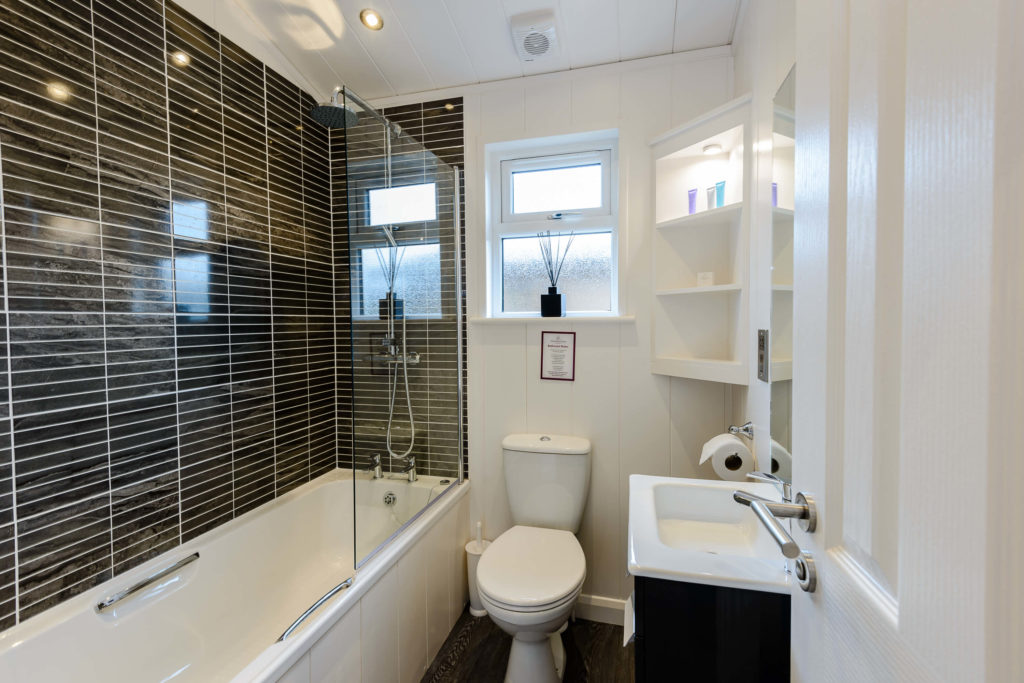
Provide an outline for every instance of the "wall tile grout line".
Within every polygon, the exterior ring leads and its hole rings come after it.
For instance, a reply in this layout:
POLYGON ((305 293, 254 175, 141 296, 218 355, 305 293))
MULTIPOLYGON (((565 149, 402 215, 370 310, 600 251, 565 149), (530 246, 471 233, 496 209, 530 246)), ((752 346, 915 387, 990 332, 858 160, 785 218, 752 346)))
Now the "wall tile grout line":
MULTIPOLYGON (((270 134, 269 89, 267 74, 267 67, 264 63, 261 68, 263 91, 264 130, 266 143, 267 199, 267 224, 266 228, 268 263, 268 278, 271 285, 271 294, 268 298, 270 321, 270 340, 271 345, 270 360, 270 374, 272 386, 276 386, 277 377, 276 354, 274 350, 276 346, 274 327, 275 316, 274 311, 274 298, 272 292, 272 284, 274 280, 274 262, 272 249, 273 233, 271 226, 272 215, 270 170, 271 172, 270 155, 271 138, 270 134)), ((270 419, 273 425, 272 432, 272 488, 276 495, 278 485, 278 477, 277 410, 276 391, 271 391, 271 410, 270 419)))
MULTIPOLYGON (((97 208, 99 216, 100 288, 102 300, 101 306, 102 314, 101 320, 104 351, 103 360, 105 371, 109 355, 109 348, 107 344, 105 268, 103 261, 103 246, 102 175, 100 165, 101 153, 99 137, 99 125, 100 119, 98 85, 99 81, 96 62, 97 48, 95 30, 95 0, 89 0, 92 77, 93 81, 93 99, 95 122, 96 173, 97 193, 97 208)), ((114 572, 113 494, 112 489, 113 478, 110 448, 110 399, 109 372, 104 371, 107 467, 107 487, 109 554, 109 567, 112 577, 114 572)))
POLYGON ((4 253, 0 254, 3 270, 2 276, 4 313, 6 338, 5 344, 7 363, 7 395, 4 401, 8 411, 8 429, 9 457, 11 472, 11 503, 13 551, 14 625, 20 623, 20 592, 18 588, 20 582, 19 567, 19 553, 18 514, 17 469, 14 454, 14 416, 12 399, 13 393, 13 380, 11 374, 10 343, 10 326, 8 297, 7 234, 5 191, 3 167, 3 150, 4 144, 0 141, 0 230, 4 253))
MULTIPOLYGON (((167 57, 168 53, 166 1, 161 0, 161 26, 163 33, 162 61, 164 81, 164 98, 167 113, 165 120, 167 156, 167 186, 172 208, 172 215, 168 218, 173 221, 173 175, 171 159, 172 151, 172 140, 170 118, 170 77, 167 57)), ((175 399, 175 433, 176 487, 177 536, 179 545, 184 543, 183 528, 181 473, 182 469, 181 454, 181 423, 180 402, 175 399)), ((178 301, 176 284, 170 287, 172 316, 174 373, 175 396, 181 396, 177 322, 178 301)), ((171 268, 173 273, 175 260, 172 225, 171 230, 171 268)))
POLYGON ((227 177, 228 157, 227 126, 224 112, 226 104, 224 92, 224 65, 223 36, 218 33, 217 49, 218 57, 218 83, 220 115, 221 141, 224 152, 223 192, 225 212, 225 229, 224 240, 226 305, 228 313, 227 325, 228 389, 227 398, 228 404, 229 444, 231 479, 231 518, 236 517, 236 465, 237 455, 235 447, 234 410, 234 346, 232 342, 231 319, 231 282, 232 260, 230 217, 231 203, 229 198, 227 177))

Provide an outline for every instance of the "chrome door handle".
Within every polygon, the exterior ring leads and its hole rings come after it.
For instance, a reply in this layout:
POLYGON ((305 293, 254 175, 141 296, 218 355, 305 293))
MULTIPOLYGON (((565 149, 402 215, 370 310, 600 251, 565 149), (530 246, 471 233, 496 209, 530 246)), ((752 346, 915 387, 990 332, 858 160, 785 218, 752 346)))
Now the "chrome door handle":
POLYGON ((738 490, 732 495, 735 501, 750 507, 775 541, 786 558, 795 560, 795 574, 801 589, 807 592, 814 592, 816 588, 816 569, 813 556, 801 549, 777 517, 792 518, 798 519, 804 531, 812 532, 816 529, 817 516, 816 507, 812 496, 801 492, 796 495, 796 502, 792 504, 775 502, 754 494, 738 490))
POLYGON ((784 556, 792 560, 801 554, 801 549, 763 501, 753 500, 748 504, 779 546, 784 556))
POLYGON ((798 519, 802 529, 810 533, 815 532, 817 521, 817 513, 813 497, 801 492, 797 494, 795 503, 782 503, 770 500, 749 492, 737 490, 733 494, 734 500, 741 504, 751 506, 753 502, 762 502, 774 517, 791 518, 798 519))

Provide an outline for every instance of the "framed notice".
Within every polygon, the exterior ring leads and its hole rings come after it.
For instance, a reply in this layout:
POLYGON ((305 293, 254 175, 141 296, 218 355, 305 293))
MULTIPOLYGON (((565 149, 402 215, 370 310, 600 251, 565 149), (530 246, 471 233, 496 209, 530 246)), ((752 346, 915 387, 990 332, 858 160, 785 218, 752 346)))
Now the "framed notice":
POLYGON ((541 366, 541 379, 565 381, 574 381, 575 365, 575 350, 576 332, 567 332, 542 331, 541 366))

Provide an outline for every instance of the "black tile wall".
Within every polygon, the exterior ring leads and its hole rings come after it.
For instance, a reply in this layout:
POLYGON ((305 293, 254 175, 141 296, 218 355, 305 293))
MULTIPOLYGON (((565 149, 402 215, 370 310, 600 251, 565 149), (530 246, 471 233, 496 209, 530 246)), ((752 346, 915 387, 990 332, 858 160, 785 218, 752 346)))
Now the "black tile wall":
MULTIPOLYGON (((459 440, 457 393, 460 367, 465 368, 465 349, 459 358, 456 343, 458 325, 465 331, 465 316, 456 318, 455 299, 461 296, 465 312, 465 251, 463 221, 457 236, 453 224, 451 175, 436 172, 435 156, 449 165, 463 167, 464 155, 462 98, 454 98, 380 110, 400 127, 404 135, 392 141, 394 183, 438 182, 439 212, 436 224, 405 226, 399 232, 399 239, 411 243, 420 238, 440 244, 442 317, 435 319, 411 319, 406 321, 409 349, 421 353, 421 364, 408 368, 416 427, 415 454, 419 471, 438 476, 457 477, 460 457, 465 463, 466 443, 459 440), (462 280, 455 282, 455 238, 461 242, 462 280)), ((350 269, 361 247, 382 245, 382 235, 366 228, 365 208, 357 206, 357 196, 369 182, 379 181, 383 171, 384 139, 381 125, 369 119, 346 131, 331 131, 335 230, 335 287, 339 330, 351 330, 351 336, 338 335, 338 391, 347 399, 338 401, 339 464, 345 466, 354 460, 363 467, 373 453, 386 453, 385 437, 389 408, 389 374, 379 361, 371 360, 387 327, 383 321, 353 318, 352 301, 361 298, 358 282, 351 282, 350 269)), ((395 418, 394 449, 405 450, 409 434, 403 394, 399 396, 395 418)), ((385 467, 395 469, 403 464, 384 457, 385 467)))
POLYGON ((0 178, 2 182, 3 259, 0 298, 0 630, 12 625, 272 499, 337 465, 336 402, 336 333, 334 253, 329 132, 307 117, 312 98, 172 3, 161 0, 0 0, 0 178))
MULTIPOLYGON (((3 258, 0 262, 0 631, 221 524, 380 445, 381 377, 353 369, 347 220, 347 159, 378 156, 369 139, 328 131, 308 117, 313 98, 168 0, 0 0, 0 187, 3 258), (370 440, 357 441, 355 423, 372 432, 370 440)), ((465 296, 465 282, 454 283, 454 233, 450 202, 440 215, 445 317, 410 326, 410 343, 424 352, 424 363, 413 372, 414 402, 422 437, 418 449, 421 471, 454 477, 467 446, 459 442, 454 399, 460 364, 455 345, 454 296, 465 296)), ((423 144, 451 165, 463 162, 462 100, 454 99, 387 110, 411 136, 405 153, 423 144)), ((395 173, 423 173, 423 168, 407 164, 395 173)), ((360 329, 357 346, 369 343, 360 329)))

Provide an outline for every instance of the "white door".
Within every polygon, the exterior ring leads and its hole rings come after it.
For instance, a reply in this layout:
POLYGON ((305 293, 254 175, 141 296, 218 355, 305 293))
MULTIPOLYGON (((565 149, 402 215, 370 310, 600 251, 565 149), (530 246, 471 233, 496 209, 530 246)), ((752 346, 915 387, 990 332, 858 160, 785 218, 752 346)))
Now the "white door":
POLYGON ((795 489, 817 494, 821 524, 813 535, 795 529, 797 541, 814 555, 819 573, 816 593, 794 593, 792 643, 794 681, 1024 681, 1024 429, 1024 54, 1024 10, 1018 0, 798 0, 793 449, 795 489))

